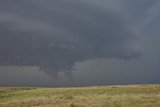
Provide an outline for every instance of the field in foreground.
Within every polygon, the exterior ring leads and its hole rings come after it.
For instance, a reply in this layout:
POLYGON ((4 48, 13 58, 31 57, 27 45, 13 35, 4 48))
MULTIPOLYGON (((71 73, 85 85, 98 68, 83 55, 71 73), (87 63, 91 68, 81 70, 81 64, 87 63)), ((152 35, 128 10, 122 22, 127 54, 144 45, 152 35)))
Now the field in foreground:
POLYGON ((160 85, 127 85, 125 86, 103 86, 91 87, 71 88, 21 88, 0 88, 0 107, 160 107, 160 85))

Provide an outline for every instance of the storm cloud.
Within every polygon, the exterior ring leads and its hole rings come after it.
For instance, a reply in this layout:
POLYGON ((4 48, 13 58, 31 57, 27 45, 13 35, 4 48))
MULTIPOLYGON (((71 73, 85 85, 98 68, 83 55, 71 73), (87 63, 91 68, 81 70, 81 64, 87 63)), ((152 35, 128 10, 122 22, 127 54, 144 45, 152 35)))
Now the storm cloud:
POLYGON ((89 0, 48 0, 1 0, 0 3, 0 66, 35 66, 41 68, 38 70, 43 70, 48 74, 58 78, 58 72, 62 72, 68 76, 72 75, 72 72, 76 63, 94 59, 109 58, 123 59, 125 60, 137 58, 141 55, 140 45, 139 35, 135 33, 130 24, 126 21, 124 16, 119 14, 118 12, 110 8, 108 8, 99 4, 95 5, 95 1, 89 0))

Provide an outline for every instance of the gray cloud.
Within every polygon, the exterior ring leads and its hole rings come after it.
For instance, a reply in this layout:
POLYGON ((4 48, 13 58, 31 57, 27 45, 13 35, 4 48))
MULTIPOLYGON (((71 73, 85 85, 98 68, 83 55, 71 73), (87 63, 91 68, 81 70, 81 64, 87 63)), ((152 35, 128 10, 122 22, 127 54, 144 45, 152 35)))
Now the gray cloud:
POLYGON ((96 5, 91 1, 67 0, 69 1, 61 0, 56 0, 52 1, 46 0, 45 1, 39 0, 29 1, 23 0, 16 0, 12 1, 8 0, 1 0, 0 3, 0 44, 0 66, 36 66, 47 73, 56 77, 60 74, 64 73, 69 76, 72 72, 76 63, 88 60, 100 58, 107 58, 130 59, 139 57, 141 55, 138 44, 139 40, 138 36, 132 29, 122 16, 117 13, 109 8, 101 7, 100 5, 96 5))

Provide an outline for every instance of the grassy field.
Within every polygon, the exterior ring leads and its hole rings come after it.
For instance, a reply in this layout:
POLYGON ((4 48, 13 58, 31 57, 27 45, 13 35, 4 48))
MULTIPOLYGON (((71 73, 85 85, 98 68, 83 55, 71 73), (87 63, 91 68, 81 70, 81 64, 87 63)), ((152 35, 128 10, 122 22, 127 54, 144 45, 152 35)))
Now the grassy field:
POLYGON ((20 88, 13 88, 5 87, 0 88, 0 107, 160 107, 160 85, 125 85, 123 86, 99 86, 91 87, 71 88, 33 88, 29 87, 25 88, 26 87, 20 88))

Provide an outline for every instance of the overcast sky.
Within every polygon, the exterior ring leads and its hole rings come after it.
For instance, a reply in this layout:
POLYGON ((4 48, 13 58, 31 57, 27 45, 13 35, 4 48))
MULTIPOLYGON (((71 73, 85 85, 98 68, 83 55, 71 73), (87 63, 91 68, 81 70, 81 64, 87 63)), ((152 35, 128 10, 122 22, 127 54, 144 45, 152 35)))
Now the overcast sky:
POLYGON ((131 84, 156 83, 160 83, 160 35, 159 37, 160 31, 160 0, 0 0, 0 86, 74 86, 97 85, 131 84))

